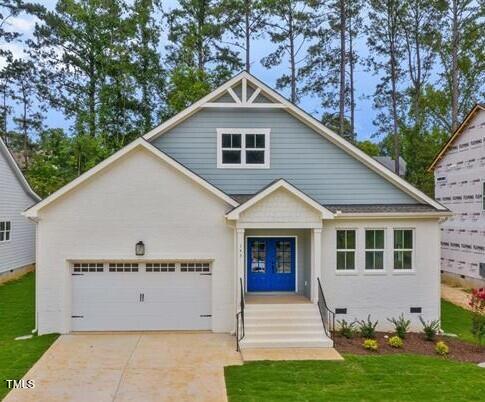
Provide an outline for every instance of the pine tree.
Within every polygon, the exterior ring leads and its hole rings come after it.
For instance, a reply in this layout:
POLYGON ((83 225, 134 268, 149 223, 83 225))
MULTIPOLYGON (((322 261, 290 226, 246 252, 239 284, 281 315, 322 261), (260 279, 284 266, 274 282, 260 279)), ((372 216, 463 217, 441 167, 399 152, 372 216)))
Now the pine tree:
POLYGON ((289 73, 285 73, 276 80, 276 87, 280 89, 290 88, 290 100, 294 103, 298 102, 299 94, 299 90, 297 86, 297 79, 300 74, 300 66, 304 59, 303 52, 309 40, 314 34, 316 25, 318 24, 313 6, 313 2, 306 0, 264 0, 263 5, 271 17, 266 25, 266 30, 272 42, 277 46, 275 50, 267 56, 262 59, 262 63, 266 68, 270 68, 280 65, 287 60, 289 67, 289 73))

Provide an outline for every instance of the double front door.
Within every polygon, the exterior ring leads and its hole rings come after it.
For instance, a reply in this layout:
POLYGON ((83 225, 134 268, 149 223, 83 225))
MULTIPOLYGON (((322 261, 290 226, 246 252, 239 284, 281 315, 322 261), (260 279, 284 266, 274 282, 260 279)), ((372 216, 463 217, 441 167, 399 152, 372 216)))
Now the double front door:
POLYGON ((291 291, 295 291, 295 275, 296 261, 295 238, 291 238, 279 237, 275 238, 267 237, 248 237, 247 260, 247 291, 251 292, 291 291))

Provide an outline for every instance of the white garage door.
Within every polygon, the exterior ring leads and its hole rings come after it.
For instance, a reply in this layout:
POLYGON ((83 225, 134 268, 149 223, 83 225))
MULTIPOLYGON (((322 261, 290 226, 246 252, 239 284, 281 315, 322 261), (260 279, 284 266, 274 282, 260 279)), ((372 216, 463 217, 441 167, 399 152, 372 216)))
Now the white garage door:
POLYGON ((71 269, 72 279, 72 331, 143 330, 204 330, 211 329, 211 265, 206 262, 168 263, 164 262, 150 263, 86 263, 79 262, 72 265, 71 269))

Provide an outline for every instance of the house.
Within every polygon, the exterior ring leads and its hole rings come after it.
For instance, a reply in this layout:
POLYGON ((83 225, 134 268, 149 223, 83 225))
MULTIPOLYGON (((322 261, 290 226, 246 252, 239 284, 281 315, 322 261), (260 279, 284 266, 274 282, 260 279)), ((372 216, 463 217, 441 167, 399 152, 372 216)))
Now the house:
POLYGON ((40 197, 32 190, 5 144, 0 137, 0 283, 18 276, 27 271, 32 269, 35 262, 35 225, 21 214, 27 208, 40 201, 40 197))
POLYGON ((330 130, 250 74, 243 72, 144 136, 136 140, 25 212, 26 216, 37 222, 38 238, 37 263, 37 324, 39 333, 81 331, 142 330, 208 330, 216 332, 235 332, 238 312, 245 308, 243 346, 328 346, 333 311, 338 319, 378 319, 381 330, 390 326, 386 318, 405 314, 417 329, 419 316, 432 320, 440 318, 439 219, 450 214, 448 210, 330 130))
MULTIPOLYGON (((376 160, 387 168, 394 172, 396 171, 395 166, 395 159, 389 156, 377 156, 373 158, 376 160)), ((405 160, 400 156, 399 159, 399 176, 404 178, 406 175, 407 168, 407 164, 405 160)))
POLYGON ((435 198, 452 211, 454 215, 441 224, 441 268, 443 279, 448 281, 457 282, 466 287, 480 287, 485 285, 485 105, 476 104, 461 124, 441 149, 429 167, 429 171, 434 171, 435 181, 435 198))

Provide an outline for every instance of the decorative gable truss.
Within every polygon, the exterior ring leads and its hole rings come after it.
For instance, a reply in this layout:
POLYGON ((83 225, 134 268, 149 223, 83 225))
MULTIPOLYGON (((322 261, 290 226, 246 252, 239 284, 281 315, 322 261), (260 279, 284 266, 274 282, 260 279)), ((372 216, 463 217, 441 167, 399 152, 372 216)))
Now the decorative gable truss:
POLYGON ((288 106, 276 99, 271 99, 267 96, 263 95, 261 87, 256 87, 250 84, 247 78, 243 77, 239 82, 237 82, 232 86, 227 87, 226 91, 218 98, 213 101, 207 102, 200 106, 204 108, 262 108, 266 109, 271 108, 285 108, 288 106))

